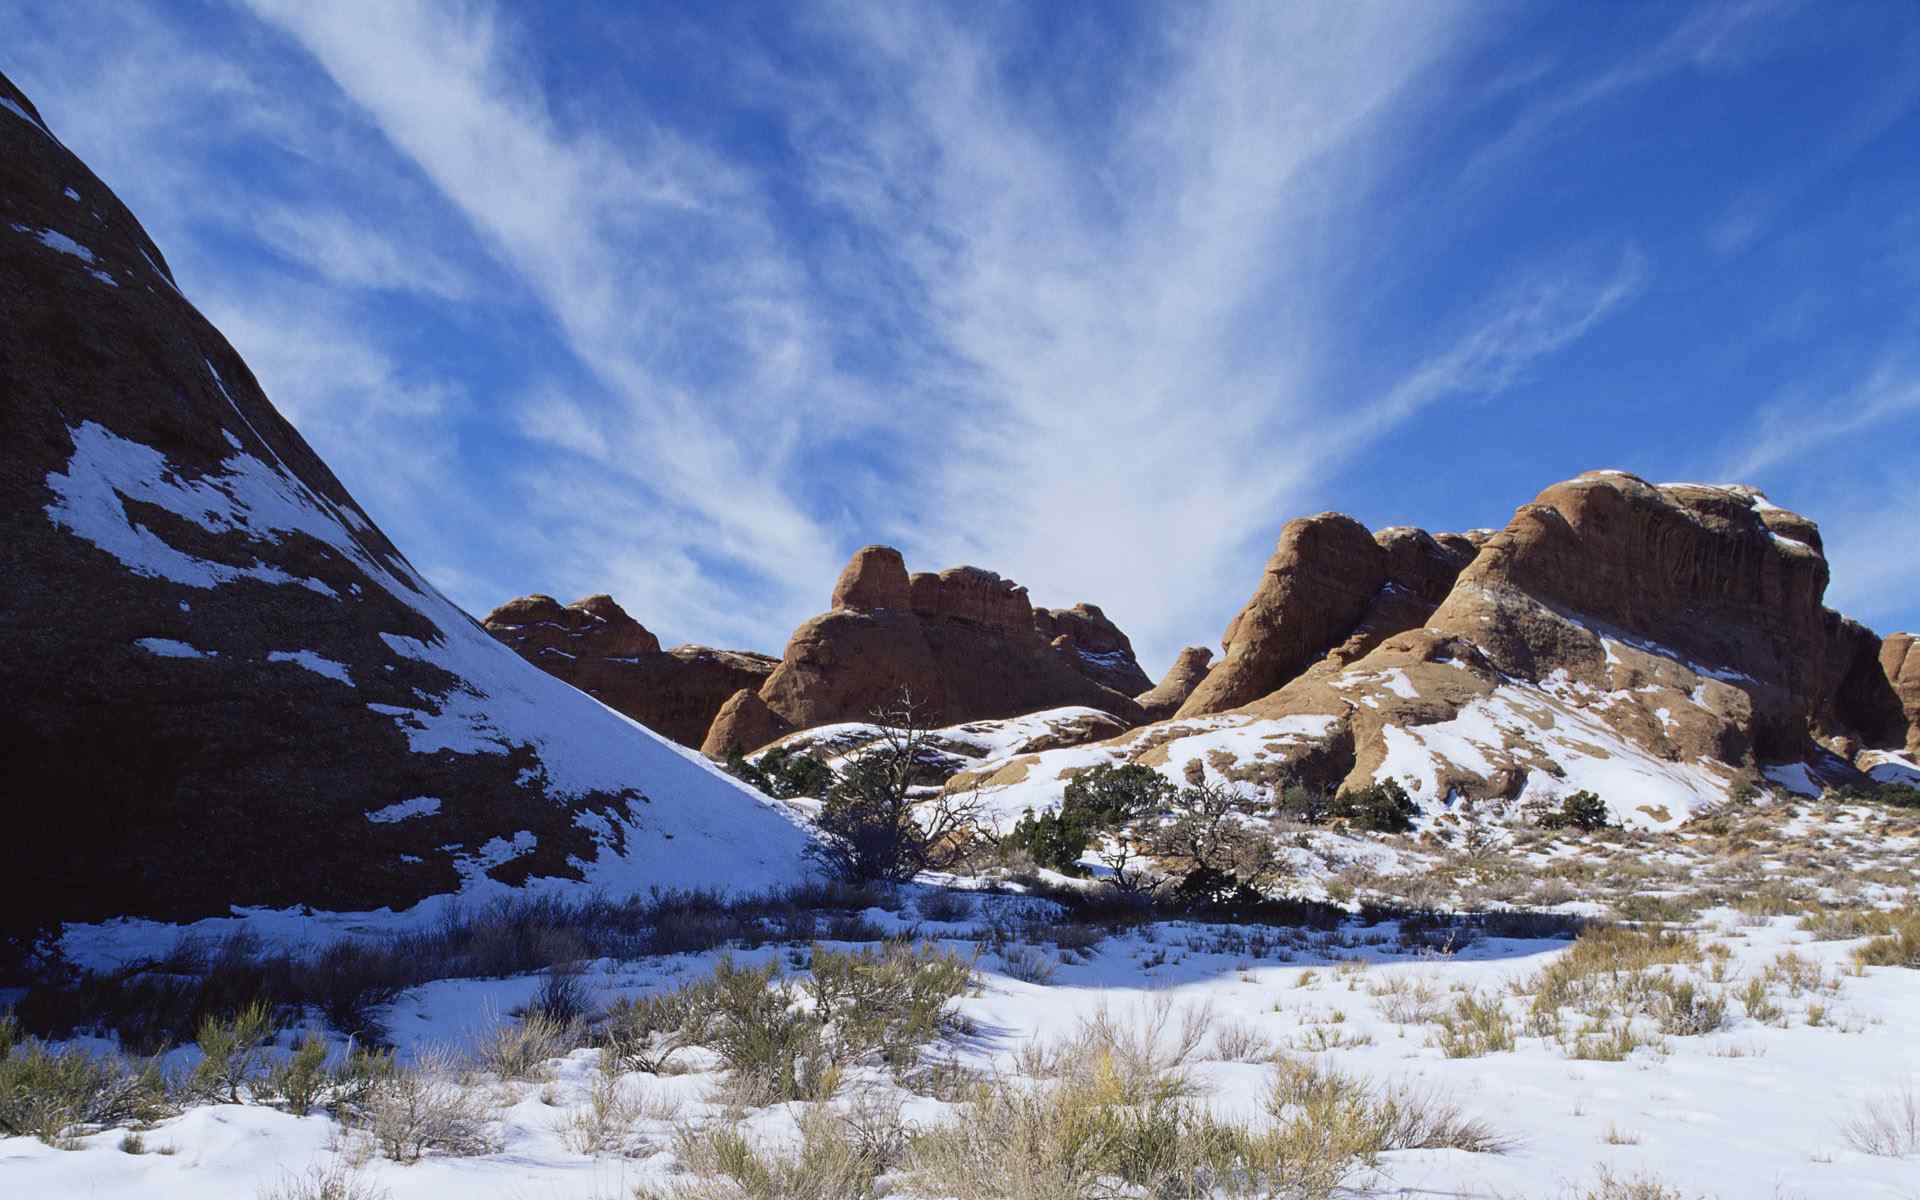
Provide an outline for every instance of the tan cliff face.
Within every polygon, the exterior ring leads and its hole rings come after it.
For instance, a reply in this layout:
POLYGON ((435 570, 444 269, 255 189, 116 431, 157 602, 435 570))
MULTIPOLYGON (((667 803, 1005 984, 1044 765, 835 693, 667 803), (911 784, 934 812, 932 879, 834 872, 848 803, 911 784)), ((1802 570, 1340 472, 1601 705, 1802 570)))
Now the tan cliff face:
POLYGON ((751 700, 733 696, 708 731, 701 748, 716 757, 736 748, 751 752, 781 734, 836 722, 864 720, 906 688, 939 725, 1013 716, 1075 704, 1100 709, 1133 724, 1141 715, 1131 695, 1104 684, 1103 678, 1145 682, 1124 635, 1093 606, 1035 612, 1024 588, 989 571, 969 566, 908 575, 901 555, 891 547, 868 546, 855 553, 833 589, 833 608, 804 622, 793 633, 779 663, 751 700))
POLYGON ((1344 514, 1326 513, 1289 521, 1252 597, 1227 627, 1223 657, 1177 711, 1182 718, 1228 711, 1276 690, 1331 654, 1343 661, 1357 659, 1392 634, 1419 626, 1446 596, 1456 575, 1472 557, 1472 543, 1460 535, 1435 536, 1403 526, 1374 533, 1344 514))
POLYGON ((1888 637, 1882 645, 1879 661, 1886 680, 1897 698, 1908 727, 1905 746, 1909 753, 1920 755, 1920 643, 1913 634, 1899 633, 1888 637))
POLYGON ((1146 720, 1157 721, 1173 716, 1208 674, 1213 656, 1210 648, 1202 646, 1184 647, 1158 684, 1135 697, 1146 720))

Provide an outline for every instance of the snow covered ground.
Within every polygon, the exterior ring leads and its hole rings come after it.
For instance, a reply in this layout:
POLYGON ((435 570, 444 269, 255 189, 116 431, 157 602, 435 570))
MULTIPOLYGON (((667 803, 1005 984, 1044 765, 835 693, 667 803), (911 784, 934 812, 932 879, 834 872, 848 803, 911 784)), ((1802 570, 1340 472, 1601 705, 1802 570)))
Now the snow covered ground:
MULTIPOLYGON (((1563 1045, 1522 1032, 1514 1050, 1449 1059, 1425 1016, 1468 994, 1502 997, 1518 1018, 1525 1005, 1512 991, 1563 952, 1567 943, 1486 939, 1449 955, 1400 953, 1385 929, 1322 937, 1263 959, 1219 946, 1216 930, 1184 925, 1149 926, 1062 961, 1045 983, 1013 979, 991 952, 981 960, 981 989, 958 1003, 978 1034, 949 1048, 960 1064, 1006 1071, 1023 1044, 1061 1037, 1101 1006, 1125 1020, 1142 1019, 1155 1001, 1211 1012, 1219 1028, 1245 1028, 1278 1049, 1376 1080, 1428 1083, 1515 1142, 1503 1155, 1437 1150, 1389 1152, 1350 1194, 1449 1197, 1576 1195, 1604 1167, 1623 1177, 1651 1174, 1686 1196, 1911 1197, 1920 1181, 1920 1161, 1868 1156, 1849 1146, 1841 1125, 1862 1106, 1920 1076, 1920 1048, 1912 1024, 1920 1008, 1920 971, 1851 967, 1848 942, 1813 942, 1786 917, 1757 921, 1720 909, 1699 923, 1703 944, 1727 947, 1722 973, 1729 982, 1762 979, 1784 953, 1801 957, 1807 986, 1767 985, 1780 1014, 1761 1020, 1735 1006, 1728 1028, 1699 1037, 1666 1037, 1618 1062, 1572 1059, 1563 1045)), ((547 1081, 491 1084, 500 1150, 477 1158, 433 1156, 406 1167, 375 1157, 359 1169, 361 1182, 400 1198, 618 1197, 674 1178, 671 1126, 723 1120, 711 1071, 620 1080, 658 1116, 634 1121, 622 1151, 592 1155, 569 1147, 567 1121, 588 1106, 598 1052, 582 1049, 550 1064, 547 1081)), ((0 1142, 0 1190, 14 1196, 249 1197, 315 1165, 335 1164, 353 1148, 327 1116, 296 1117, 258 1104, 195 1107, 143 1134, 149 1153, 120 1151, 123 1130, 104 1130, 63 1151, 21 1137, 0 1142)), ((433 983, 395 1003, 390 1028, 406 1053, 428 1045, 470 1045, 483 1026, 530 998, 536 979, 433 983)), ((659 961, 593 964, 587 976, 598 1001, 657 988, 709 968, 712 954, 659 961)), ((1204 1049, 1194 1069, 1206 1102, 1229 1114, 1253 1114, 1270 1069, 1258 1063, 1217 1061, 1204 1049)), ((746 1129, 769 1140, 793 1136, 797 1104, 749 1113, 746 1129)), ((909 1119, 940 1120, 952 1106, 909 1096, 909 1119)), ((911 915, 872 911, 869 918, 899 929, 911 915)), ((738 956, 745 962, 786 954, 768 949, 738 956)))

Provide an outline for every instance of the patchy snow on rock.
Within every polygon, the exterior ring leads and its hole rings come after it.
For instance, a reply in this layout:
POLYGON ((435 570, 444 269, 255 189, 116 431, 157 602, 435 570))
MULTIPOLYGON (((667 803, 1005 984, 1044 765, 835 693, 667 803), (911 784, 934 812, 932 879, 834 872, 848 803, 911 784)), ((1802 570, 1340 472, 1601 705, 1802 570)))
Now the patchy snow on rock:
POLYGON ((273 651, 267 655, 267 661, 274 663, 291 663, 319 675, 336 680, 349 686, 354 686, 347 667, 343 664, 327 658, 309 650, 273 651))
POLYGON ((0 108, 13 114, 31 125, 47 137, 52 138, 50 130, 32 116, 22 107, 11 99, 0 95, 0 108))
POLYGON ((409 819, 434 815, 440 811, 442 803, 437 797, 422 796, 392 804, 366 814, 366 820, 372 823, 381 824, 393 823, 409 819))
POLYGON ((1794 763, 1763 767, 1761 774, 1769 781, 1799 796, 1816 797, 1822 794, 1823 789, 1820 783, 1814 779, 1805 763, 1794 763))
POLYGON ((1428 808, 1448 799, 1440 792, 1447 767, 1489 778, 1500 763, 1528 771, 1521 799, 1550 798, 1585 789, 1602 797, 1616 821, 1642 828, 1671 828, 1724 799, 1729 780, 1706 764, 1667 761, 1630 741, 1577 704, 1544 691, 1505 683, 1492 696, 1469 703, 1450 721, 1411 727, 1389 727, 1383 732, 1389 752, 1375 773, 1375 779, 1398 779, 1428 808))
POLYGON ((1920 787, 1920 765, 1911 754, 1897 751, 1870 751, 1861 755, 1857 765, 1875 782, 1920 787))
MULTIPOLYGON (((260 555, 301 533, 335 550, 384 591, 416 611, 439 633, 426 639, 383 634, 391 654, 431 664, 459 681, 442 695, 421 694, 419 707, 370 706, 393 718, 419 753, 501 754, 527 747, 539 762, 531 776, 554 802, 625 796, 617 831, 596 813, 582 811, 575 819, 604 848, 595 862, 581 866, 590 886, 718 887, 727 890, 755 890, 792 882, 806 872, 800 860, 810 837, 794 809, 739 784, 695 752, 675 745, 528 663, 484 631, 399 557, 372 550, 353 531, 371 528, 349 506, 318 495, 280 465, 237 451, 201 478, 178 470, 159 452, 88 420, 70 430, 75 450, 65 466, 46 477, 54 499, 44 510, 52 522, 118 559, 132 573, 206 590, 245 581, 300 585, 346 604, 324 581, 299 579, 258 558, 244 566, 212 561, 174 547, 128 512, 129 500, 152 504, 215 534, 230 535, 240 558, 251 544, 260 555)), ((288 660, 337 681, 325 659, 288 660)), ((469 880, 469 892, 492 884, 469 880)))
POLYGON ((173 639, 154 637, 135 639, 134 645, 149 653, 160 657, 173 658, 208 658, 217 657, 217 652, 201 650, 185 642, 173 639))

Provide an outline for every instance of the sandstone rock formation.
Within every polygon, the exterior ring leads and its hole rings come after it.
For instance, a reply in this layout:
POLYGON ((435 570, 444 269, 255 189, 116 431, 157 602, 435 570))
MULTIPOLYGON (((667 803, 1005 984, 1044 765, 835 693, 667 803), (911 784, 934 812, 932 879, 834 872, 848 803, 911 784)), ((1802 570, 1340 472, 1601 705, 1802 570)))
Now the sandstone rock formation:
POLYGON ((1920 757, 1920 645, 1913 634, 1899 633, 1888 637, 1882 645, 1879 661, 1887 681, 1897 697, 1908 728, 1905 743, 1908 752, 1920 757))
POLYGON ((663 652, 657 638, 605 594, 588 597, 563 607, 551 597, 537 594, 518 598, 496 608, 481 622, 487 631, 538 666, 660 734, 697 749, 724 702, 740 689, 758 689, 779 662, 770 656, 687 644, 663 652))
POLYGON ((781 809, 524 662, 492 639, 417 573, 268 399, 234 349, 176 289, 162 253, 111 191, 50 134, 25 96, 0 80, 0 446, 0 651, 9 693, 0 738, 8 772, 0 921, 226 914, 232 905, 370 910, 482 884, 551 875, 625 887, 735 884, 758 889, 797 871, 805 834, 781 809))
MULTIPOLYGON (((1178 779, 1204 776, 1270 785, 1291 779, 1333 788, 1398 778, 1441 820, 1477 804, 1509 809, 1582 789, 1598 792, 1621 821, 1664 828, 1725 800, 1737 784, 1763 782, 1801 792, 1861 778, 1854 767, 1873 765, 1876 778, 1909 779, 1917 658, 1904 634, 1882 640, 1822 606, 1828 570, 1816 525, 1748 488, 1652 484, 1621 472, 1595 472, 1546 489, 1457 569, 1465 545, 1393 530, 1363 541, 1359 527, 1331 514, 1290 523, 1256 595, 1228 630, 1229 659, 1216 666, 1176 719, 1137 729, 1096 747, 1104 759, 1148 764, 1178 779), (1278 687, 1203 720, 1195 717, 1291 671, 1278 687), (1377 636, 1360 628, 1373 619, 1384 629, 1425 611, 1415 626, 1377 636), (1352 638, 1333 646, 1343 622, 1358 622, 1352 638)), ((1017 757, 986 780, 1010 807, 1055 804, 1066 776, 1090 763, 1087 750, 1017 757)))
POLYGON ((1145 720, 1157 721, 1172 717, 1207 675, 1212 658, 1212 649, 1202 646, 1184 647, 1158 684, 1136 697, 1145 720))
POLYGON ((1324 513, 1288 522, 1251 600, 1231 621, 1223 638, 1223 657, 1177 711, 1182 718, 1227 711, 1276 690, 1334 651, 1341 662, 1354 661, 1394 633, 1419 626, 1446 596, 1456 576, 1473 556, 1473 542, 1461 535, 1434 535, 1400 526, 1373 534, 1344 514, 1324 513))
POLYGON ((1126 695, 1134 695, 1151 686, 1151 681, 1135 658, 1130 639, 1095 605, 1083 603, 1064 609, 1033 609, 1033 624, 1040 637, 1064 657, 1069 666, 1098 683, 1126 695))
POLYGON ((1099 709, 1132 724, 1141 714, 1131 695, 1103 685, 1090 673, 1095 669, 1107 677, 1144 680, 1125 637, 1091 605, 1048 613, 1041 625, 1024 588, 989 571, 969 566, 908 576, 898 551, 871 545, 855 553, 833 590, 834 608, 803 623, 793 634, 778 665, 756 694, 766 711, 735 696, 715 719, 701 746, 711 756, 759 749, 769 729, 802 730, 829 723, 863 720, 906 688, 934 722, 944 724, 1013 716, 1071 704, 1099 709), (1107 658, 1089 662, 1083 646, 1107 658))

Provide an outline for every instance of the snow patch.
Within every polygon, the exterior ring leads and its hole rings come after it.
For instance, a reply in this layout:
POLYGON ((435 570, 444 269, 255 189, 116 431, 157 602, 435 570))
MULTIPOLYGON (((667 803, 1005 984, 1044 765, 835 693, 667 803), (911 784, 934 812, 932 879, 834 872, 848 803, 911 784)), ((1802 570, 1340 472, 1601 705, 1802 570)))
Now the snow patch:
POLYGON ((149 653, 160 657, 175 658, 210 658, 217 657, 217 652, 201 650, 185 642, 173 639, 154 637, 135 639, 134 645, 149 653))
POLYGON ((345 665, 309 650, 292 651, 272 651, 267 656, 267 661, 275 663, 292 663, 314 673, 336 680, 349 686, 355 686, 345 665))
POLYGON ((366 821, 378 824, 388 824, 437 814, 441 808, 441 800, 435 797, 421 796, 390 805, 366 814, 366 821))

